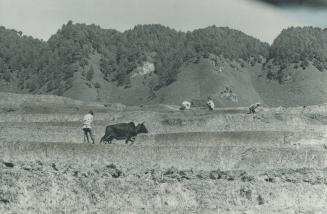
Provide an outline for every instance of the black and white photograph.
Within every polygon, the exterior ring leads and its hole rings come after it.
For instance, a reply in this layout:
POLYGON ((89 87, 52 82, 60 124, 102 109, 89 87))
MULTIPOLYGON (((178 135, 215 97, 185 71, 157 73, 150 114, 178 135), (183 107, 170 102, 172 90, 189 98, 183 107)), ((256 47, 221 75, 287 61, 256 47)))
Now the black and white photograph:
POLYGON ((327 0, 0 0, 0 214, 9 214, 323 214, 327 213, 327 0))

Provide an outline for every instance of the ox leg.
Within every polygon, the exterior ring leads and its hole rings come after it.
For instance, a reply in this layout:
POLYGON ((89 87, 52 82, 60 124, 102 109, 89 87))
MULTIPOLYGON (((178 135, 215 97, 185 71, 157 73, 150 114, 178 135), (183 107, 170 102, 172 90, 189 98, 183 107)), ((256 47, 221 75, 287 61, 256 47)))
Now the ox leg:
POLYGON ((107 137, 105 134, 101 139, 99 143, 102 144, 100 143, 104 142, 107 137))
POLYGON ((127 136, 126 141, 125 139, 125 144, 129 143, 127 142, 130 141, 132 142, 131 137, 132 136, 127 136))
POLYGON ((134 136, 132 137, 131 138, 131 143, 132 141, 131 145, 133 145, 136 137, 134 136))
POLYGON ((113 139, 113 138, 114 137, 110 136, 106 138, 106 142, 109 144, 111 144, 113 139))

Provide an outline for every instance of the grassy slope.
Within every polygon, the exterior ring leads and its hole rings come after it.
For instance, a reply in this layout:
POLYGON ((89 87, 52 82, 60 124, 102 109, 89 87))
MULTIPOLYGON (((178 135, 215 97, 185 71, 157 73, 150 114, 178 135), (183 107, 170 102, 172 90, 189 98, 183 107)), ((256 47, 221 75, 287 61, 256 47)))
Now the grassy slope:
MULTIPOLYGON (((81 71, 75 73, 74 76, 73 87, 66 91, 64 95, 65 96, 85 101, 97 101, 115 103, 122 103, 130 105, 138 105, 147 102, 150 95, 150 91, 146 84, 144 84, 144 76, 137 76, 131 79, 131 87, 127 88, 123 86, 117 86, 117 82, 109 82, 104 79, 104 75, 100 70, 100 55, 96 53, 90 57, 89 61, 89 65, 94 68, 94 76, 92 80, 88 81, 83 77, 81 71), (95 83, 100 83, 100 89, 95 88, 95 83)), ((85 72, 87 71, 89 67, 85 68, 85 72)))
POLYGON ((327 72, 321 72, 311 65, 304 70, 301 68, 297 69, 291 68, 287 68, 288 72, 293 73, 293 74, 290 80, 281 84, 276 81, 272 81, 267 79, 264 74, 260 77, 255 77, 253 82, 256 89, 259 93, 263 99, 266 104, 273 106, 304 106, 313 105, 325 103, 327 102, 327 95, 326 97, 327 89, 326 83, 327 79, 327 72))
POLYGON ((253 70, 258 70, 260 66, 242 68, 238 67, 232 68, 227 61, 221 61, 220 63, 224 68, 222 72, 216 71, 214 66, 207 60, 203 60, 198 64, 190 64, 183 67, 181 72, 178 77, 177 81, 166 88, 159 91, 159 98, 164 103, 171 103, 178 104, 186 99, 191 100, 193 99, 206 101, 207 96, 211 96, 219 107, 234 106, 246 106, 252 103, 262 101, 259 95, 253 87, 251 78, 253 70), (221 96, 221 92, 224 92, 225 87, 229 87, 237 96, 239 102, 233 102, 221 96))

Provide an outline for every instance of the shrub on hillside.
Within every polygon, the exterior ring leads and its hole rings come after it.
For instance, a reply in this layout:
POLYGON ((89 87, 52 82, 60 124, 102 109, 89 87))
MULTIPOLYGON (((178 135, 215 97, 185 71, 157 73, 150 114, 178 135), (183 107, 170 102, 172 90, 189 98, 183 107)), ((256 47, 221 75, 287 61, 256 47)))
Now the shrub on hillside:
POLYGON ((101 88, 101 87, 100 83, 96 82, 94 85, 95 88, 97 89, 101 88))
POLYGON ((92 66, 91 66, 88 71, 86 75, 86 79, 89 81, 91 81, 93 78, 94 74, 94 70, 92 66))
POLYGON ((2 73, 1 77, 3 77, 1 78, 8 82, 10 82, 11 76, 11 75, 8 69, 7 69, 2 73))

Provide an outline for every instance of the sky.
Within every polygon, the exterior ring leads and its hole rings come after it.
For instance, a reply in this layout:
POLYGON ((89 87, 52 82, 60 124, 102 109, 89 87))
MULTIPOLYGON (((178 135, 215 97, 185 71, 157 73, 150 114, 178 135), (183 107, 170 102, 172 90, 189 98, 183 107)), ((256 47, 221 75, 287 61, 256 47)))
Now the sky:
MULTIPOLYGON (((275 39, 282 29, 292 26, 301 26, 315 24, 319 26, 325 23, 317 23, 304 17, 308 15, 300 14, 301 18, 295 14, 296 10, 283 9, 255 1, 243 0, 0 0, 0 26, 21 31, 26 35, 30 35, 34 37, 46 40, 52 35, 64 24, 71 20, 75 23, 97 24, 106 29, 115 29, 121 31, 132 28, 138 24, 162 24, 173 28, 177 30, 187 31, 206 27, 210 25, 225 26, 242 31, 263 41, 270 43, 275 39)), ((317 18, 320 20, 325 17, 326 13, 321 18, 317 18)))

